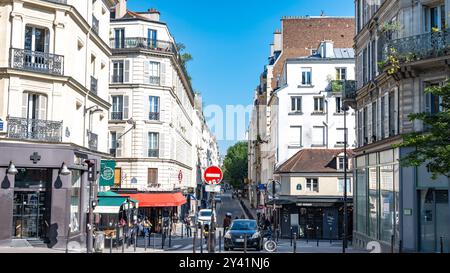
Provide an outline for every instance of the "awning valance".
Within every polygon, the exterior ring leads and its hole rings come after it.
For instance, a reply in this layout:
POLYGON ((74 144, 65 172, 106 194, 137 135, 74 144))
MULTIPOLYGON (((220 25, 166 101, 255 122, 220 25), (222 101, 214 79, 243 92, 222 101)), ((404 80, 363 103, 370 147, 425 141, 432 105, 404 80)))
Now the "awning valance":
POLYGON ((181 192, 171 193, 158 193, 153 192, 149 193, 125 194, 121 194, 121 196, 127 196, 136 200, 139 202, 139 207, 176 207, 184 204, 187 202, 185 197, 183 196, 181 192))
MULTIPOLYGON (((114 214, 119 213, 120 209, 122 205, 127 203, 127 197, 122 196, 113 192, 100 192, 97 194, 98 198, 98 203, 94 210, 94 213, 103 213, 114 214)), ((138 207, 138 201, 131 198, 130 199, 131 203, 134 203, 133 207, 138 207)))

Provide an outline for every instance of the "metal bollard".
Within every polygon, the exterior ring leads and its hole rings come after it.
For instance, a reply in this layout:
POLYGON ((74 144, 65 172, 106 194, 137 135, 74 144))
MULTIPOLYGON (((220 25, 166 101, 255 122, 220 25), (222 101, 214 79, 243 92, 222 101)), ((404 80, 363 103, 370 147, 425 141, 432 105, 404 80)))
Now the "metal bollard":
POLYGON ((330 245, 332 245, 332 239, 331 232, 332 234, 332 229, 330 226, 329 238, 330 236, 330 245))
POLYGON ((319 237, 317 237, 317 247, 319 247, 319 237))
POLYGON ((290 246, 294 245, 293 244, 293 229, 294 228, 290 227, 290 246))
POLYGON ((197 228, 193 237, 193 253, 196 253, 196 238, 198 235, 198 231, 197 228))
POLYGON ((399 253, 402 253, 403 251, 403 244, 402 240, 399 240, 399 253))
POLYGON ((162 234, 161 249, 164 249, 165 240, 166 234, 165 230, 164 232, 163 230, 162 232, 161 236, 162 234))
POLYGON ((394 235, 391 235, 391 253, 394 253, 394 235))
POLYGON ((204 235, 203 224, 201 227, 200 241, 201 253, 203 253, 203 241, 204 235))
POLYGON ((443 237, 440 237, 440 253, 444 253, 443 246, 443 237))
POLYGON ((184 224, 181 224, 181 238, 183 238, 183 237, 184 229, 183 231, 184 224))
POLYGON ((244 238, 244 253, 247 253, 247 236, 245 233, 244 238))
POLYGON ((221 252, 221 248, 222 236, 222 231, 219 231, 219 252, 221 252))
POLYGON ((135 234, 134 243, 134 252, 136 252, 137 238, 137 232, 135 232, 134 236, 135 234))
POLYGON ((149 239, 148 233, 146 233, 144 237, 144 245, 145 251, 147 251, 148 237, 149 239))
POLYGON ((168 247, 171 248, 171 236, 172 230, 170 230, 169 235, 169 243, 168 247))
POLYGON ((113 240, 113 236, 111 234, 110 241, 110 253, 112 253, 113 240))
POLYGON ((123 234, 122 239, 122 253, 124 253, 125 247, 125 238, 123 234))
POLYGON ((293 248, 293 252, 296 253, 296 246, 297 236, 296 238, 297 234, 295 233, 294 232, 294 237, 293 248))

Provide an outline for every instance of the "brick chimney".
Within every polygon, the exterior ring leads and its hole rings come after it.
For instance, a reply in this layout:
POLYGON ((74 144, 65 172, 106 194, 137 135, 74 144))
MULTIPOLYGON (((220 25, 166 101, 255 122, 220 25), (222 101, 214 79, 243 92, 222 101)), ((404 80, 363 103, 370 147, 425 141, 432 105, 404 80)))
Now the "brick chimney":
POLYGON ((118 19, 124 17, 127 11, 127 4, 126 0, 118 0, 118 3, 116 4, 115 11, 115 18, 118 19))
POLYGON ((159 21, 160 19, 160 12, 154 8, 150 8, 152 9, 148 9, 148 11, 146 12, 139 13, 140 15, 145 17, 150 20, 155 21, 159 21))
POLYGON ((327 58, 334 57, 334 42, 329 40, 324 40, 326 41, 322 41, 320 47, 320 53, 322 58, 327 58))

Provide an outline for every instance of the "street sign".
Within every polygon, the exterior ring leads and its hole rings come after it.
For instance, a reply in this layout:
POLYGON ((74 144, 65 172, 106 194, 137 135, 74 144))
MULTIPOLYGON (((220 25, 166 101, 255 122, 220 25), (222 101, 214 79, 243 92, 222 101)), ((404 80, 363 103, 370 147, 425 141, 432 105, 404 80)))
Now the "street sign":
POLYGON ((115 161, 113 160, 101 160, 100 180, 100 186, 114 186, 114 178, 115 172, 114 174, 115 166, 115 161))
POLYGON ((181 170, 180 169, 178 176, 179 183, 181 184, 183 178, 183 174, 181 170))
POLYGON ((216 184, 216 185, 220 183, 223 177, 223 175, 222 171, 219 167, 213 166, 211 166, 206 169, 204 173, 204 179, 206 183, 212 185, 216 184))
POLYGON ((205 191, 207 192, 211 192, 220 193, 221 191, 221 185, 205 185, 205 191))

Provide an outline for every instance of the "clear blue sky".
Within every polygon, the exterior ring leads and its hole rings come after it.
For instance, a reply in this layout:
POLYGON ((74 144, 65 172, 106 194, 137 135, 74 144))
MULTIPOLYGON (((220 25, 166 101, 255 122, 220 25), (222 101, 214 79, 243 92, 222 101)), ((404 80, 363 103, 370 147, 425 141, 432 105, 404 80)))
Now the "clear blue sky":
MULTIPOLYGON (((150 8, 155 8, 161 12, 161 20, 167 24, 176 41, 185 44, 187 52, 192 53, 193 59, 188 65, 188 69, 191 76, 194 90, 201 92, 205 105, 212 104, 221 105, 224 110, 226 105, 247 105, 252 103, 253 92, 258 83, 259 76, 267 62, 269 51, 269 45, 272 41, 274 31, 281 28, 281 16, 302 16, 306 15, 315 16, 320 15, 322 10, 329 16, 354 16, 354 0, 219 0, 128 0, 128 9, 135 11, 144 11, 150 8)), ((226 154, 226 149, 244 135, 237 135, 235 140, 219 140, 220 151, 222 155, 226 154)), ((245 127, 247 128, 248 120, 240 122, 246 122, 245 127)))

